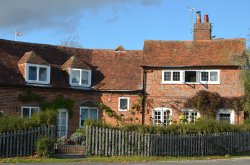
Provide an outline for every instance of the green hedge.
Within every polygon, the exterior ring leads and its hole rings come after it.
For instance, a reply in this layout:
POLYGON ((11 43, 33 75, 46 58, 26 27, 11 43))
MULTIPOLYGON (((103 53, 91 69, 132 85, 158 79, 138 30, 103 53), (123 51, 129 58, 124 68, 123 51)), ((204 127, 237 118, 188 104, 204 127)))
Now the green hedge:
POLYGON ((55 111, 47 110, 35 114, 31 117, 33 118, 22 118, 19 116, 13 116, 7 115, 3 117, 1 117, 0 122, 0 133, 8 132, 12 132, 21 130, 25 130, 38 127, 48 126, 52 125, 56 125, 57 121, 57 114, 55 111))
POLYGON ((220 122, 212 118, 208 118, 204 117, 206 118, 201 118, 194 124, 192 123, 188 124, 184 124, 178 123, 180 124, 172 124, 166 127, 166 126, 143 125, 141 124, 127 124, 120 127, 114 127, 110 125, 109 125, 103 121, 98 121, 88 120, 85 122, 85 126, 94 126, 98 127, 111 128, 118 129, 126 131, 135 131, 143 133, 162 134, 206 134, 211 133, 232 132, 237 132, 250 131, 250 124, 234 125, 229 124, 231 123, 225 122, 220 122))

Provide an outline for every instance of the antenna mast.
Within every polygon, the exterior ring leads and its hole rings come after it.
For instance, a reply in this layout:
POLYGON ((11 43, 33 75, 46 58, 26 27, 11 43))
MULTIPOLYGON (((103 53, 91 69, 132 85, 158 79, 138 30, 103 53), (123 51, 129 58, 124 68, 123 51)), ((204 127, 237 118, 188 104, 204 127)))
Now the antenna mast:
POLYGON ((191 14, 190 15, 190 20, 191 30, 191 34, 193 34, 193 31, 192 27, 193 23, 193 14, 196 9, 193 7, 188 7, 189 10, 191 14))

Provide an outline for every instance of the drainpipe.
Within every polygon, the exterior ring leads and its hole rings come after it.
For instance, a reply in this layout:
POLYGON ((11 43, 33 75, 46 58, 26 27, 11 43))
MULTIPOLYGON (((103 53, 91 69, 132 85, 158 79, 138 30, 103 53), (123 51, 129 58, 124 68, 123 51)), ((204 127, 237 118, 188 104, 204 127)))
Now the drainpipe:
POLYGON ((143 81, 142 96, 142 124, 145 124, 145 114, 146 100, 146 78, 147 74, 145 73, 147 73, 145 68, 142 67, 143 71, 143 81))

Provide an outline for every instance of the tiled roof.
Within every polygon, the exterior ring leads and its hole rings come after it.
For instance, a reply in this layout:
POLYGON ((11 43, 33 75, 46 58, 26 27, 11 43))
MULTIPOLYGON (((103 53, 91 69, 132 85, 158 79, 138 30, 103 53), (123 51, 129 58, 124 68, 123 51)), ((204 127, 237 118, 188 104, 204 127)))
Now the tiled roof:
POLYGON ((71 57, 63 64, 61 68, 63 69, 70 68, 86 69, 91 69, 87 64, 78 59, 74 56, 71 57))
POLYGON ((144 55, 142 65, 145 66, 168 67, 196 66, 238 66, 242 56, 245 50, 245 39, 218 39, 214 40, 189 41, 158 41, 148 40, 144 42, 144 55))
POLYGON ((48 65, 49 65, 46 61, 37 55, 34 51, 29 51, 31 52, 26 52, 20 59, 18 62, 18 64, 28 63, 33 64, 48 65))
POLYGON ((83 62, 91 68, 92 72, 92 85, 94 89, 99 90, 141 90, 142 86, 141 75, 141 70, 140 66, 142 55, 142 51, 127 51, 117 52, 113 50, 84 49, 76 48, 71 48, 41 44, 36 44, 3 40, 1 38, 0 43, 0 84, 21 85, 27 85, 19 70, 18 65, 18 61, 20 62, 28 61, 26 60, 30 58, 24 58, 23 55, 27 52, 33 51, 38 56, 45 61, 51 66, 51 87, 70 88, 68 76, 66 72, 61 69, 62 65, 68 60, 72 59, 74 55, 78 62, 74 63, 75 62, 70 63, 77 66, 79 61, 83 62))

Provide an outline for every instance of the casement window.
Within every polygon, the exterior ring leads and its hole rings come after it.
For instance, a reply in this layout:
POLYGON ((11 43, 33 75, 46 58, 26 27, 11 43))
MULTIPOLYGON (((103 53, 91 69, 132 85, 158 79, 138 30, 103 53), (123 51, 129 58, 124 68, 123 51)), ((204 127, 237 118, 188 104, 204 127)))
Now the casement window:
POLYGON ((81 129, 84 125, 84 121, 85 123, 86 119, 89 119, 98 120, 98 114, 99 116, 98 109, 99 108, 93 107, 80 107, 80 117, 79 126, 81 129))
POLYGON ((27 64, 26 65, 26 82, 31 83, 45 84, 49 84, 50 82, 50 66, 43 65, 27 64))
POLYGON ((170 124, 171 124, 171 122, 172 110, 167 108, 161 107, 160 108, 156 108, 153 110, 153 114, 152 118, 153 120, 153 124, 158 125, 162 125, 166 126, 170 124))
POLYGON ((162 82, 165 83, 181 83, 182 81, 182 76, 183 72, 181 71, 163 71, 162 74, 163 72, 162 77, 162 82))
POLYGON ((186 109, 182 111, 182 113, 184 117, 183 122, 186 123, 195 123, 198 117, 200 117, 200 113, 191 109, 186 109))
POLYGON ((197 71, 184 71, 185 79, 185 81, 183 82, 190 83, 194 83, 198 82, 197 79, 197 73, 198 75, 197 71))
POLYGON ((90 87, 91 85, 91 70, 77 69, 70 69, 70 84, 73 86, 77 86, 90 87))
POLYGON ((234 124, 234 119, 235 115, 234 110, 226 109, 219 109, 219 111, 217 113, 216 118, 218 121, 222 121, 227 122, 231 124, 234 124))
POLYGON ((203 83, 211 83, 209 84, 215 83, 219 83, 219 71, 201 71, 200 74, 200 82, 203 83))
POLYGON ((183 83, 192 84, 220 84, 220 71, 218 70, 163 70, 162 75, 162 83, 165 84, 179 84, 183 83))
POLYGON ((21 116, 24 117, 28 117, 28 118, 32 117, 32 115, 40 111, 39 107, 34 107, 24 106, 22 107, 21 108, 21 116))
POLYGON ((128 111, 129 109, 129 97, 119 97, 118 101, 119 99, 118 104, 118 110, 121 111, 128 111))

